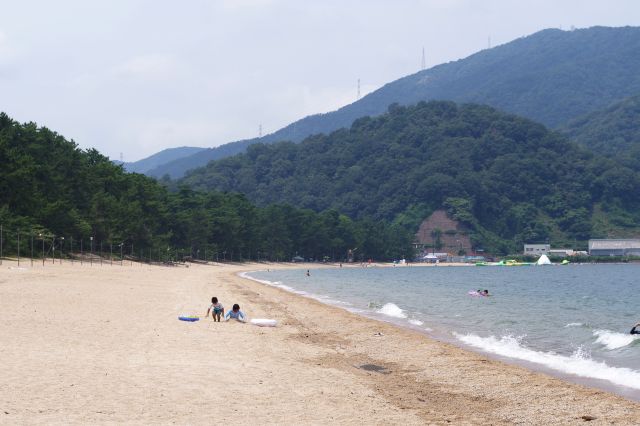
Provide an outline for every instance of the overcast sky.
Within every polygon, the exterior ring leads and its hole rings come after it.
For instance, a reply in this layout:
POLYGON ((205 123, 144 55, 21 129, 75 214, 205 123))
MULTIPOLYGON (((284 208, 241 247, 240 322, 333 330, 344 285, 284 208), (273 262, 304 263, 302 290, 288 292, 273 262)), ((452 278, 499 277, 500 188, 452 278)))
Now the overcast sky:
POLYGON ((84 148, 93 147, 116 160, 122 151, 125 161, 134 161, 170 146, 215 146, 232 141, 257 136, 260 123, 266 135, 305 115, 334 110, 355 100, 360 77, 362 95, 398 78, 419 71, 424 45, 427 67, 458 59, 487 47, 489 35, 494 46, 545 28, 640 25, 640 1, 539 0, 535 1, 490 0, 288 1, 266 0, 188 1, 131 0, 89 1, 23 1, 3 2, 0 12, 0 109, 20 122, 33 121, 53 129, 84 148))

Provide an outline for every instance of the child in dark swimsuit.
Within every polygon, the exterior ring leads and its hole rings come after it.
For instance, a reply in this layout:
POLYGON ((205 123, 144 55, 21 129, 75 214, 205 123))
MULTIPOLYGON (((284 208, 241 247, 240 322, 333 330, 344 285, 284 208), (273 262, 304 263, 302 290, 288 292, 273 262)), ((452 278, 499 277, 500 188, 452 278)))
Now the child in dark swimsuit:
POLYGON ((224 308, 222 304, 218 301, 217 297, 212 297, 211 302, 212 302, 210 306, 207 311, 206 318, 209 314, 209 312, 211 312, 213 320, 219 322, 221 321, 221 318, 224 314, 224 308))

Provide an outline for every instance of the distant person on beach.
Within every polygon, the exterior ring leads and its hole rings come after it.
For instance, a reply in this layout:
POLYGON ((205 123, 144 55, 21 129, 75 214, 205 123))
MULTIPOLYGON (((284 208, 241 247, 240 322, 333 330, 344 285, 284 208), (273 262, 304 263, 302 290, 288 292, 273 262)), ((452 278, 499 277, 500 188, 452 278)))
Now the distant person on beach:
POLYGON ((640 330, 637 329, 640 327, 640 322, 637 322, 633 327, 630 332, 631 335, 640 335, 640 330))
POLYGON ((245 317, 244 312, 240 311, 240 307, 238 304, 234 304, 231 311, 228 311, 226 315, 225 316, 225 321, 227 321, 230 319, 234 319, 240 322, 245 322, 245 317))
POLYGON ((224 309, 223 305, 219 302, 217 297, 212 297, 211 302, 212 302, 206 313, 205 317, 208 317, 209 313, 210 312, 211 312, 212 318, 214 321, 220 322, 221 321, 221 317, 224 316, 224 309))

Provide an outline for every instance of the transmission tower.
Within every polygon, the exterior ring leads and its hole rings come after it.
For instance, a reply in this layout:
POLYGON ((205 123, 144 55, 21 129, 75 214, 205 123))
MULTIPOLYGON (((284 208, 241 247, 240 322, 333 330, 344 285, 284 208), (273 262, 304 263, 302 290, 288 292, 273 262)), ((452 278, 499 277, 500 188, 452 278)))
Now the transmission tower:
POLYGON ((425 49, 423 46, 422 51, 421 69, 422 70, 424 71, 426 67, 425 49))

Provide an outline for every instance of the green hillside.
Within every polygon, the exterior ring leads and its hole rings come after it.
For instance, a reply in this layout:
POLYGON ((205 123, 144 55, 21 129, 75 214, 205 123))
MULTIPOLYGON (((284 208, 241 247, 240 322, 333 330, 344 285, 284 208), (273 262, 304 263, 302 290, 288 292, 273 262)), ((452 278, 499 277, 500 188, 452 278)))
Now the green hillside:
MULTIPOLYGON (((450 102, 429 102, 410 107, 392 106, 387 114, 374 118, 360 118, 351 128, 308 138, 299 145, 290 142, 251 145, 246 153, 214 162, 187 175, 182 182, 195 188, 242 192, 259 205, 280 202, 315 210, 334 209, 353 217, 370 217, 402 224, 414 233, 418 223, 432 211, 441 207, 473 230, 472 239, 476 245, 498 252, 514 251, 522 241, 583 241, 594 235, 592 217, 595 204, 600 205, 611 226, 633 227, 640 219, 639 206, 640 182, 638 174, 610 159, 595 155, 535 122, 479 105, 457 105, 450 102)), ((596 232, 608 232, 601 225, 596 232)))
POLYGON ((561 131, 580 144, 595 152, 614 157, 626 165, 640 171, 640 95, 637 96, 630 97, 614 104, 603 110, 594 112, 572 121, 561 131))
POLYGON ((357 118, 383 114, 391 103, 409 105, 428 100, 447 100, 487 104, 502 110, 535 120, 551 127, 561 126, 570 120, 603 108, 632 94, 640 93, 640 28, 634 27, 611 28, 595 27, 571 31, 547 29, 493 48, 484 50, 460 60, 443 64, 391 82, 359 100, 336 111, 306 117, 262 138, 229 143, 157 167, 148 174, 159 178, 168 173, 173 178, 182 177, 187 170, 206 165, 207 161, 216 160, 245 151, 246 147, 254 143, 271 143, 285 140, 298 142, 311 135, 322 133, 326 134, 341 128, 348 128, 357 118))
POLYGON ((353 220, 334 211, 315 212, 279 204, 258 208, 240 194, 224 194, 216 192, 197 192, 184 188, 172 193, 153 179, 140 174, 128 173, 95 150, 82 150, 59 134, 31 123, 21 125, 0 112, 0 225, 2 229, 2 250, 4 254, 17 254, 19 237, 21 256, 30 256, 32 238, 49 251, 55 245, 57 252, 79 251, 82 240, 86 252, 91 246, 89 237, 93 237, 93 248, 123 245, 123 252, 139 256, 165 259, 186 256, 202 257, 208 251, 210 259, 217 252, 219 259, 288 259, 297 254, 309 258, 344 258, 348 250, 358 247, 359 255, 384 260, 389 260, 411 255, 411 235, 400 227, 369 219, 353 220))

